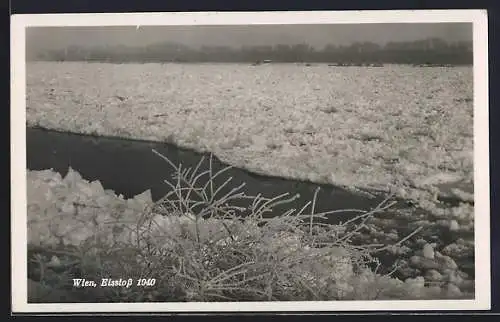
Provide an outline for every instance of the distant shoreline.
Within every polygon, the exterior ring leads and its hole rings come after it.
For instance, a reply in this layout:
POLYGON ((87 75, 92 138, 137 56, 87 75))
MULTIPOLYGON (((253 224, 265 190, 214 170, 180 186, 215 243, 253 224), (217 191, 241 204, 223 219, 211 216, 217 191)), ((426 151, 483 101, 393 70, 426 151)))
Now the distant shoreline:
POLYGON ((283 63, 327 63, 347 65, 374 64, 445 65, 473 65, 473 59, 472 42, 450 42, 437 38, 431 38, 408 42, 390 42, 383 46, 372 42, 354 43, 348 46, 341 46, 330 44, 321 49, 314 48, 306 44, 263 46, 244 46, 240 48, 236 48, 225 46, 203 46, 197 49, 176 42, 165 42, 153 44, 145 47, 124 46, 86 47, 79 45, 74 45, 64 48, 34 52, 28 49, 27 60, 56 61, 84 61, 131 62, 140 63, 144 62, 211 63, 249 63, 260 64, 264 62, 283 63))

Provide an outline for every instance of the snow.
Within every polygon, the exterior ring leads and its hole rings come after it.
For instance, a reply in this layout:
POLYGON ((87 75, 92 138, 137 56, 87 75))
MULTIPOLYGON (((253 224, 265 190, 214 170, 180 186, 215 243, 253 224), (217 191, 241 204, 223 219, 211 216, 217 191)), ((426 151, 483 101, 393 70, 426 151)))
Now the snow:
POLYGON ((27 124, 79 133, 117 136, 158 141, 170 140, 183 147, 212 152, 227 163, 260 173, 341 185, 396 191, 402 197, 433 202, 432 187, 439 183, 469 181, 473 178, 473 163, 472 100, 464 100, 472 97, 472 67, 438 68, 420 68, 392 65, 376 69, 354 68, 332 68, 321 64, 305 69, 293 64, 268 65, 256 67, 234 64, 128 64, 35 62, 27 64, 27 124), (122 102, 115 96, 126 97, 122 102))
MULTIPOLYGON (((110 190, 104 190, 98 181, 90 182, 81 177, 78 172, 70 169, 64 178, 52 170, 27 171, 28 203, 28 245, 51 247, 61 244, 78 247, 90 240, 99 240, 102 244, 110 247, 116 243, 129 243, 137 227, 137 223, 146 208, 152 204, 150 191, 146 191, 130 199, 122 199, 110 190)), ((419 274, 423 275, 406 279, 404 283, 395 279, 389 279, 384 282, 387 287, 401 288, 411 291, 413 295, 423 297, 441 292, 441 288, 424 287, 426 282, 445 282, 449 284, 444 290, 449 298, 473 293, 474 283, 465 273, 461 271, 452 256, 459 257, 473 252, 474 243, 461 239, 443 248, 443 253, 435 250, 436 244, 420 239, 417 244, 421 250, 416 252, 410 257, 408 270, 413 270, 413 275, 419 274)), ((194 219, 190 213, 183 216, 166 216, 153 213, 152 226, 148 226, 148 234, 156 244, 166 248, 171 247, 171 240, 166 236, 177 236, 188 233, 195 237, 194 219)), ((332 267, 331 273, 314 281, 319 285, 333 279, 338 282, 339 291, 347 292, 352 288, 349 279, 354 274, 352 264, 344 259, 349 255, 343 248, 325 248, 329 252, 322 258, 332 267)), ((276 236, 264 237, 263 243, 273 248, 273 254, 284 256, 299 249, 308 252, 315 261, 311 261, 311 266, 301 274, 306 278, 315 273, 319 249, 311 249, 303 246, 297 236, 283 230, 276 236), (275 242, 266 242, 265 238, 269 238, 275 242)), ((202 220, 197 232, 202 242, 217 239, 224 241, 216 236, 226 232, 220 220, 212 219, 202 220)), ((232 221, 225 221, 226 226, 237 235, 254 234, 259 227, 232 221)), ((395 255, 410 254, 414 251, 405 246, 392 251, 395 255)), ((397 232, 393 229, 386 235, 395 234, 397 239, 397 232)), ((376 232, 380 237, 384 237, 384 231, 376 232)), ((50 261, 57 266, 58 257, 50 261)), ((375 278, 374 274, 365 278, 375 278)))
POLYGON ((427 243, 426 243, 423 248, 423 256, 426 258, 430 259, 434 259, 434 257, 435 255, 433 246, 427 243))
MULTIPOLYGON (((423 209, 433 214, 433 218, 417 218, 413 212, 407 213, 409 229, 421 227, 446 229, 455 235, 474 231, 473 180, 473 155, 472 100, 464 100, 472 97, 472 68, 422 69, 395 65, 377 69, 349 68, 337 69, 319 65, 304 70, 292 64, 268 65, 256 68, 243 65, 122 64, 48 63, 27 63, 27 125, 72 132, 171 142, 183 147, 212 152, 229 164, 262 174, 363 188, 370 188, 395 192, 397 196, 413 200, 423 209), (444 193, 461 201, 456 207, 443 207, 439 199, 444 193), (125 97, 123 101, 116 99, 117 95, 125 97)), ((71 169, 65 178, 48 170, 28 173, 28 187, 29 241, 34 244, 59 242, 54 233, 69 244, 78 244, 102 228, 104 235, 114 226, 105 223, 119 220, 134 221, 152 200, 149 191, 127 200, 102 187, 100 181, 88 182, 71 169), (91 202, 98 208, 107 208, 96 220, 96 210, 75 207, 75 203, 91 202), (77 223, 71 215, 77 211, 81 217, 77 223), (51 214, 64 214, 63 218, 47 216, 51 214)), ((433 270, 448 280, 457 270, 456 258, 474 255, 474 238, 436 247, 424 253, 424 245, 434 242, 430 234, 410 250, 394 249, 395 254, 407 254, 408 272, 424 275, 433 270)), ((173 227, 171 220, 158 217, 159 231, 173 227)), ((465 279, 458 287, 473 290, 473 281, 465 279)), ((398 234, 381 231, 379 237, 397 239, 398 234)), ((395 226, 390 220, 384 227, 395 226)), ((451 286, 449 293, 458 294, 451 286)), ((409 284, 421 281, 407 280, 409 284)), ((430 277, 439 276, 432 271, 430 277)))

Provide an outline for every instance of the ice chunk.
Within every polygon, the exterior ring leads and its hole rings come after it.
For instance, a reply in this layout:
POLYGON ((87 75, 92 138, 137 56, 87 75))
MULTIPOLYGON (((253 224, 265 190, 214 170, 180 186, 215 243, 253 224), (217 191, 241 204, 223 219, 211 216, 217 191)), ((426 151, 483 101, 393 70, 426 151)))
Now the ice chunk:
POLYGON ((446 290, 448 297, 458 297, 462 295, 462 293, 460 289, 455 285, 450 283, 447 287, 446 290))
POLYGON ((456 220, 451 220, 449 224, 449 227, 450 231, 456 231, 460 229, 460 226, 456 220))
POLYGON ((431 281, 442 281, 443 277, 441 273, 440 273, 436 270, 435 269, 431 269, 430 271, 429 269, 425 277, 431 281))
POLYGON ((454 260, 450 257, 445 255, 441 255, 443 256, 440 256, 439 261, 438 261, 442 269, 449 269, 454 270, 458 268, 458 266, 454 260))
POLYGON ((35 183, 31 184, 28 181, 27 188, 27 199, 29 205, 37 205, 43 209, 47 207, 51 204, 52 200, 51 201, 50 189, 46 186, 39 185, 35 183))
POLYGON ((416 184, 419 186, 435 185, 440 184, 446 183, 457 182, 461 180, 463 178, 459 175, 450 173, 446 173, 442 172, 434 175, 429 176, 421 180, 416 184))
POLYGON ((473 251, 473 245, 466 245, 457 241, 458 242, 450 244, 443 248, 442 252, 446 255, 452 257, 457 257, 468 256, 472 255, 473 251))
POLYGON ((76 182, 75 188, 80 196, 88 197, 92 197, 93 195, 93 191, 90 185, 83 182, 76 182))
POLYGON ((51 259, 49 263, 47 264, 52 267, 57 267, 61 266, 61 262, 58 257, 54 255, 51 259))
POLYGON ((153 203, 152 198, 151 190, 148 189, 142 193, 135 196, 134 197, 133 199, 143 205, 149 205, 153 203))
POLYGON ((69 166, 68 172, 62 181, 66 184, 70 186, 74 186, 76 183, 81 181, 82 179, 81 175, 76 171, 75 171, 70 167, 69 166))
POLYGON ((433 259, 435 254, 434 255, 434 250, 431 244, 427 243, 423 246, 423 256, 428 259, 433 259))
POLYGON ((419 276, 415 278, 409 278, 405 280, 405 284, 409 285, 407 286, 413 289, 419 289, 424 287, 425 285, 425 281, 424 277, 420 276, 419 276))
POLYGON ((54 176, 54 171, 53 173, 52 169, 45 169, 47 170, 34 171, 35 177, 40 180, 45 181, 50 181, 55 179, 54 176))
POLYGON ((90 183, 90 187, 94 196, 100 196, 104 194, 104 189, 100 181, 99 180, 95 180, 90 183))
POLYGON ((63 241, 65 245, 69 245, 78 246, 80 245, 91 236, 92 236, 92 233, 89 228, 82 225, 76 228, 72 229, 71 228, 71 232, 66 232, 68 233, 64 234, 63 241))
POLYGON ((46 201, 50 201, 53 200, 54 196, 53 192, 51 191, 53 190, 47 189, 44 194, 46 201))
POLYGON ((96 201, 97 206, 105 208, 103 207, 105 207, 110 203, 111 199, 112 198, 108 195, 102 194, 98 195, 95 196, 97 196, 96 201))
POLYGON ((468 202, 474 202, 474 194, 472 193, 467 192, 457 188, 453 188, 455 189, 451 189, 451 193, 457 198, 463 201, 468 202))
POLYGON ((61 210, 62 212, 66 214, 74 214, 76 209, 73 202, 69 202, 67 201, 62 205, 61 210))
POLYGON ((105 189, 104 191, 106 195, 110 196, 114 198, 117 197, 115 192, 113 190, 109 189, 105 189))

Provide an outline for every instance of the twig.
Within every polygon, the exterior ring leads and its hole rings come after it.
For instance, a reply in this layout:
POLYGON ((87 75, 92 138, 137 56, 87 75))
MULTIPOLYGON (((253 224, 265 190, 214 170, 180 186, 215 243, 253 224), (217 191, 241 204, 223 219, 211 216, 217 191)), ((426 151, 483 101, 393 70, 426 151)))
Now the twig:
POLYGON ((314 193, 311 209, 310 222, 309 228, 310 236, 312 236, 313 230, 313 221, 314 217, 313 216, 315 211, 315 207, 318 191, 319 193, 320 187, 317 187, 317 188, 314 193))

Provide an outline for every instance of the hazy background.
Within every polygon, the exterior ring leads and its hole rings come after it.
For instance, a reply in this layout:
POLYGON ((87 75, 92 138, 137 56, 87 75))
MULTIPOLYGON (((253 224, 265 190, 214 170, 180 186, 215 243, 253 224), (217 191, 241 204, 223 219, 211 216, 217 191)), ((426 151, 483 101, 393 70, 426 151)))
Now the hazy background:
POLYGON ((321 49, 328 44, 339 45, 346 45, 356 42, 363 42, 368 41, 382 45, 390 42, 411 41, 428 38, 441 38, 449 42, 462 41, 472 41, 472 23, 421 23, 397 24, 342 24, 320 25, 271 25, 193 26, 142 26, 138 29, 134 26, 76 27, 33 27, 27 28, 26 37, 28 53, 54 49, 59 49, 73 45, 84 47, 89 46, 113 46, 117 45, 138 46, 144 46, 165 41, 180 43, 195 48, 203 46, 228 46, 232 47, 305 43, 317 49, 321 49))

